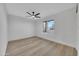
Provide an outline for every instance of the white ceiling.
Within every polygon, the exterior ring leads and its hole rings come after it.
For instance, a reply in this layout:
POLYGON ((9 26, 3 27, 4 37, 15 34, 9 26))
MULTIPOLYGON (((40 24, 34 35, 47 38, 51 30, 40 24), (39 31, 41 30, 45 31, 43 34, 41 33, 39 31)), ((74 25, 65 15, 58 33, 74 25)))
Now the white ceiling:
POLYGON ((60 12, 74 7, 75 5, 76 4, 68 3, 7 3, 6 6, 8 13, 9 14, 19 16, 27 18, 25 17, 29 15, 25 13, 28 11, 35 11, 40 13, 41 18, 45 18, 44 17, 52 15, 60 12))

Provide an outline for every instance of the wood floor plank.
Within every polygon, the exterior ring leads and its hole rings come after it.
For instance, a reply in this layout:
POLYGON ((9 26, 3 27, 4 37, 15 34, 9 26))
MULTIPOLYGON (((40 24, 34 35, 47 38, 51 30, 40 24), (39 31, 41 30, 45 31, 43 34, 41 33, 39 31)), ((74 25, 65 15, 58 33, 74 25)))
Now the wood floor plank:
POLYGON ((77 54, 77 52, 75 48, 71 47, 61 44, 46 40, 42 38, 36 37, 30 37, 32 38, 27 38, 20 40, 12 41, 8 43, 7 51, 6 52, 6 56, 76 56, 77 54))

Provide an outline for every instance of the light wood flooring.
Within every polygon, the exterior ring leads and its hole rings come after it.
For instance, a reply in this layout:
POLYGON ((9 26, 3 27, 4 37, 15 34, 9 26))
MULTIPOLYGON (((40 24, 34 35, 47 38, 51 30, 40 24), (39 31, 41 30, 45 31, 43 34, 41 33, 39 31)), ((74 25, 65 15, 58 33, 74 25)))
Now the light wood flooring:
POLYGON ((6 52, 6 56, 76 56, 77 54, 77 53, 76 49, 68 46, 64 45, 54 42, 50 41, 37 37, 30 37, 32 38, 28 38, 20 40, 12 41, 8 43, 7 51, 6 52))

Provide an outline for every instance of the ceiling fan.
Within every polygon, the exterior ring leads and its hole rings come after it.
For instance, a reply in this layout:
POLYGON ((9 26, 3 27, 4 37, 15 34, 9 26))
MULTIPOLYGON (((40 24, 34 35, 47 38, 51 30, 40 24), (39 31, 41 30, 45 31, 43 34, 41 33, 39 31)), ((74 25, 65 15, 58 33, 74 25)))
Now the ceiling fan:
POLYGON ((40 15, 40 13, 30 12, 32 13, 28 12, 27 12, 25 13, 29 14, 32 18, 37 19, 42 18, 38 15, 40 15))

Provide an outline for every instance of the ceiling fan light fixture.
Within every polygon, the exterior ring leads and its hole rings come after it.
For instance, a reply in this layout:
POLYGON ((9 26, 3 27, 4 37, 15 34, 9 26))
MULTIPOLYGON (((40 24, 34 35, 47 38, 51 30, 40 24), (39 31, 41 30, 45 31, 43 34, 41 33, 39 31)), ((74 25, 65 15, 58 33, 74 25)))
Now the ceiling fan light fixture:
POLYGON ((35 16, 31 16, 34 18, 35 18, 35 16))

